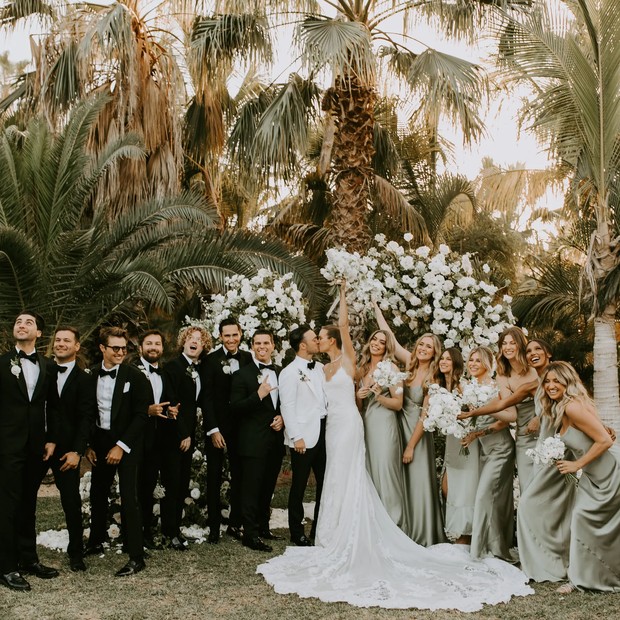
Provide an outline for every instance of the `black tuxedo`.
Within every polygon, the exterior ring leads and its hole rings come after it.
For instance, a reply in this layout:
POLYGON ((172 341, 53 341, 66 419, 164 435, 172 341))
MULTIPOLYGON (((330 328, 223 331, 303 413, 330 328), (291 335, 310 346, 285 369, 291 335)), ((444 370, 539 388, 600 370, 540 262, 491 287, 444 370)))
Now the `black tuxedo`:
POLYGON ((162 534, 171 538, 178 536, 180 532, 181 519, 185 498, 188 492, 191 473, 191 465, 195 442, 195 433, 197 421, 197 384, 191 373, 190 364, 185 355, 181 354, 165 365, 163 372, 165 400, 170 402, 173 407, 180 403, 178 418, 167 420, 159 419, 158 424, 159 443, 161 451, 161 478, 165 491, 161 504, 162 534), (189 437, 191 441, 190 449, 183 453, 180 448, 180 442, 189 437))
MULTIPOLYGON (((221 520, 220 492, 225 451, 214 446, 208 433, 216 428, 224 437, 231 475, 230 494, 230 509, 229 524, 234 527, 241 528, 240 485, 240 470, 241 464, 238 452, 238 420, 230 411, 230 397, 232 376, 229 359, 226 355, 226 349, 222 347, 212 352, 200 366, 202 386, 200 404, 203 416, 203 427, 205 435, 205 449, 207 460, 207 487, 206 491, 210 532, 219 532, 221 520)), ((252 356, 249 352, 239 350, 239 369, 252 362, 252 356)))
POLYGON ((17 571, 19 562, 30 563, 33 552, 36 560, 36 540, 32 537, 35 527, 36 496, 40 482, 39 471, 45 465, 42 460, 45 443, 56 442, 57 424, 57 412, 53 400, 53 390, 56 377, 56 364, 37 353, 39 374, 31 400, 29 396, 22 366, 31 362, 24 360, 20 362, 17 351, 13 349, 0 357, 0 574, 17 571))
MULTIPOLYGON (((89 545, 102 544, 106 540, 107 517, 110 488, 117 470, 119 474, 123 533, 127 544, 130 559, 140 562, 143 558, 143 540, 141 511, 138 494, 138 471, 142 454, 144 429, 147 419, 147 412, 150 400, 150 387, 148 381, 140 371, 128 364, 121 364, 117 369, 111 405, 110 430, 99 428, 102 418, 102 412, 98 408, 97 423, 94 433, 93 445, 98 463, 93 467, 90 496, 91 500, 91 529, 89 545), (120 441, 130 450, 129 454, 124 450, 119 465, 109 465, 106 461, 106 455, 120 441)), ((91 388, 96 399, 100 381, 104 380, 96 377, 91 388)), ((91 371, 97 377, 100 366, 91 371)))
MULTIPOLYGON (((143 438, 143 453, 139 471, 139 495, 142 512, 144 537, 152 538, 153 512, 154 500, 153 495, 157 482, 160 466, 160 452, 157 439, 158 416, 148 416, 144 429, 143 438)), ((165 389, 162 385, 162 393, 160 399, 156 402, 150 378, 150 369, 144 366, 139 357, 133 364, 139 371, 143 373, 149 384, 149 404, 156 404, 164 401, 165 389)), ((161 369, 161 363, 157 366, 161 369)))
POLYGON ((260 371, 253 361, 242 368, 233 375, 231 387, 231 411, 238 419, 239 434, 238 439, 238 448, 242 463, 241 480, 241 505, 244 537, 249 540, 257 537, 260 532, 269 530, 270 505, 284 454, 284 444, 283 431, 276 432, 270 426, 275 416, 279 415, 279 404, 274 405, 270 394, 261 400, 258 394, 260 371))

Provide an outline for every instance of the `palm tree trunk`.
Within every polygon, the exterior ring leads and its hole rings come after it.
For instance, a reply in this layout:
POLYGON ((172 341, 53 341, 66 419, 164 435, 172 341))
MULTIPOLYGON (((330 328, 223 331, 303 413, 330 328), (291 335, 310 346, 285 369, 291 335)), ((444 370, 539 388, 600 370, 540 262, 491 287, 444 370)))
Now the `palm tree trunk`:
POLYGON ((604 423, 615 429, 617 433, 620 429, 620 399, 618 383, 618 365, 617 346, 615 326, 615 319, 617 304, 613 302, 605 307, 603 313, 594 319, 594 346, 593 350, 594 362, 594 388, 595 402, 601 418, 604 423))
POLYGON ((376 96, 374 89, 360 81, 356 76, 349 75, 344 77, 338 77, 333 88, 329 89, 323 107, 334 115, 336 130, 334 139, 332 165, 333 177, 333 204, 331 225, 336 246, 345 247, 351 252, 355 251, 365 254, 370 244, 370 231, 367 220, 370 193, 373 180, 372 159, 374 152, 374 108, 376 96))

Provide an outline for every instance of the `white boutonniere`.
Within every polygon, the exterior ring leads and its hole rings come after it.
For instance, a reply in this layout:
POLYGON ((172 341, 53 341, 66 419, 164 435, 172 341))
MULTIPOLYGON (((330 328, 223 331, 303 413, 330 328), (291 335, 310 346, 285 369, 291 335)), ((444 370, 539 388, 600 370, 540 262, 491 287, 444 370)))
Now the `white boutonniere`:
POLYGON ((15 357, 10 361, 11 365, 10 372, 17 378, 19 378, 21 374, 22 370, 20 362, 19 357, 15 357))
POLYGON ((143 364, 138 364, 136 367, 144 374, 146 378, 150 380, 150 375, 149 371, 145 368, 143 364))
POLYGON ((84 368, 84 372, 89 375, 93 374, 92 373, 90 368, 84 368))
POLYGON ((264 377, 263 373, 262 372, 259 372, 258 376, 257 374, 257 380, 259 384, 263 383, 264 377))
POLYGON ((304 371, 300 369, 298 370, 299 374, 299 378, 301 382, 305 383, 310 381, 310 378, 303 372, 304 371))
POLYGON ((198 373, 194 367, 190 365, 188 365, 186 369, 186 373, 191 377, 195 383, 198 377, 198 373))
POLYGON ((228 359, 223 359, 221 362, 222 368, 222 372, 227 375, 233 374, 232 373, 232 368, 230 363, 228 359))

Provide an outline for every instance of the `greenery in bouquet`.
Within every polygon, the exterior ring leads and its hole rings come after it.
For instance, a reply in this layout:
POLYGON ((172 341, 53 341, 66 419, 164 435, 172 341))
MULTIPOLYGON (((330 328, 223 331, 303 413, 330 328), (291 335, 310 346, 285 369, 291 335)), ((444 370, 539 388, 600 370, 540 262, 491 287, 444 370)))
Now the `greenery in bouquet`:
POLYGON ((258 327, 264 327, 273 331, 277 339, 274 360, 280 365, 289 346, 287 336, 291 330, 306 322, 306 303, 301 292, 293 281, 293 274, 279 275, 265 268, 259 270, 256 275, 250 278, 239 275, 230 276, 225 279, 226 293, 213 295, 209 298, 201 298, 205 318, 202 322, 209 330, 214 337, 218 337, 218 326, 223 319, 233 316, 237 318, 246 336, 250 337, 258 327))
MULTIPOLYGON (((484 263, 476 273, 470 254, 459 255, 443 244, 434 252, 426 246, 416 248, 404 247, 394 241, 386 241, 385 235, 376 235, 373 245, 365 256, 334 248, 327 250, 327 265, 320 271, 330 284, 335 285, 345 279, 347 283, 347 301, 353 315, 361 318, 362 322, 372 320, 373 310, 370 300, 375 300, 395 329, 406 327, 412 339, 429 331, 441 337, 446 347, 458 346, 466 352, 474 346, 496 344, 502 330, 515 322, 510 308, 511 296, 501 294, 497 286, 484 279, 484 275, 490 273, 490 267, 484 263)), ((412 237, 407 233, 404 238, 407 243, 412 237)))

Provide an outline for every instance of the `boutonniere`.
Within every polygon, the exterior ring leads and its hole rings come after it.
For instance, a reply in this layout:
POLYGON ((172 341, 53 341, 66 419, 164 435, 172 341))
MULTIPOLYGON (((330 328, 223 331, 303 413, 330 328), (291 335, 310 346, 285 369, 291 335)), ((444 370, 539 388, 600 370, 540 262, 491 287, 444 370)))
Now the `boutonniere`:
POLYGON ((84 368, 84 372, 89 375, 93 374, 92 373, 91 369, 89 368, 84 368))
POLYGON ((224 358, 221 362, 222 368, 222 372, 227 375, 233 374, 232 373, 232 368, 229 360, 224 358))
POLYGON ((263 383, 264 379, 264 376, 262 372, 259 372, 258 376, 257 374, 257 380, 259 384, 263 383))
POLYGON ((299 374, 299 378, 301 382, 305 383, 310 381, 310 378, 303 372, 304 371, 300 369, 298 370, 299 374))
POLYGON ((145 376, 146 378, 150 380, 150 375, 149 371, 145 368, 143 364, 138 364, 137 367, 145 376))
POLYGON ((20 362, 19 357, 15 357, 10 361, 11 365, 10 372, 17 378, 19 378, 21 374, 22 370, 20 362))
POLYGON ((198 377, 198 373, 194 367, 193 365, 188 365, 186 369, 186 374, 188 374, 191 378, 195 383, 198 377))

